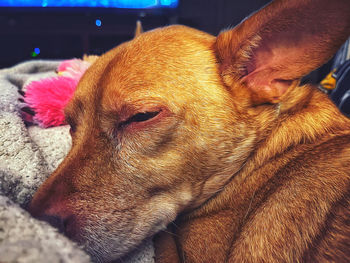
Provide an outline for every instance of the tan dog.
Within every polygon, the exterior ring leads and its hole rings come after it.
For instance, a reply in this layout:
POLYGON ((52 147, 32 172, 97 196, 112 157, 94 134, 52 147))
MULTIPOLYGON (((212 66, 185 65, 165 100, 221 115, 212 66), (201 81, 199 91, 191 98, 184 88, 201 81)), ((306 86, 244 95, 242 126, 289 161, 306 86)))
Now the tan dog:
POLYGON ((99 58, 83 77, 72 100, 66 110, 66 117, 71 126, 73 143, 71 151, 59 167, 40 188, 33 198, 30 209, 33 215, 47 220, 65 232, 69 237, 83 245, 96 261, 110 261, 124 255, 147 237, 154 235, 176 219, 173 236, 160 233, 156 240, 156 262, 350 262, 350 121, 342 116, 326 96, 311 86, 298 87, 298 79, 328 60, 350 33, 350 5, 348 0, 289 0, 273 2, 231 30, 221 33, 217 38, 202 32, 182 26, 172 26, 144 33, 127 43, 121 45, 99 58))

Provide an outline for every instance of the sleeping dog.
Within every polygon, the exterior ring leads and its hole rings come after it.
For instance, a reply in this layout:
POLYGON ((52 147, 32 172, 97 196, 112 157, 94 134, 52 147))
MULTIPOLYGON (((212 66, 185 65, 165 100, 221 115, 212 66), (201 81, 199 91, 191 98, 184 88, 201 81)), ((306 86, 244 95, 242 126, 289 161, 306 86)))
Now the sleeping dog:
POLYGON ((350 120, 344 117, 324 94, 311 86, 299 86, 299 79, 327 61, 337 50, 350 34, 350 2, 346 0, 276 0, 257 12, 232 29, 224 31, 217 37, 183 26, 169 26, 140 34, 131 41, 124 43, 97 59, 82 78, 74 96, 65 110, 66 118, 71 127, 72 147, 68 155, 59 167, 41 186, 31 202, 30 211, 36 217, 47 220, 85 248, 97 262, 111 261, 123 256, 146 238, 158 234, 155 239, 156 262, 350 262, 350 120))

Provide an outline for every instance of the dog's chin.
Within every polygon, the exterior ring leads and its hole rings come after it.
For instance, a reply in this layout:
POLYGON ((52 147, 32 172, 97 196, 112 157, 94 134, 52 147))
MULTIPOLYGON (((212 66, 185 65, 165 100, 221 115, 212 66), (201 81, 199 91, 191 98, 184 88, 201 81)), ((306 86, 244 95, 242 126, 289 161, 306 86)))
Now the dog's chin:
POLYGON ((84 249, 90 256, 93 262, 99 263, 106 262, 112 262, 116 263, 118 262, 122 262, 122 257, 126 254, 131 250, 132 250, 132 247, 128 248, 124 246, 117 245, 113 246, 110 245, 112 244, 106 244, 105 242, 93 243, 89 241, 82 245, 84 249))
POLYGON ((128 258, 128 254, 136 249, 140 246, 145 239, 150 237, 152 233, 155 233, 154 229, 150 232, 146 231, 142 233, 135 233, 130 229, 124 232, 116 233, 112 231, 101 232, 86 228, 82 230, 81 235, 73 237, 72 240, 79 244, 90 256, 93 262, 99 263, 102 262, 112 262, 116 263, 126 261, 122 259, 128 258))
POLYGON ((115 250, 113 251, 102 250, 90 247, 85 247, 85 251, 88 253, 91 258, 92 262, 99 263, 106 262, 119 263, 123 263, 128 261, 133 254, 134 252, 139 250, 143 243, 143 242, 137 246, 133 247, 125 251, 121 251, 117 252, 115 250))

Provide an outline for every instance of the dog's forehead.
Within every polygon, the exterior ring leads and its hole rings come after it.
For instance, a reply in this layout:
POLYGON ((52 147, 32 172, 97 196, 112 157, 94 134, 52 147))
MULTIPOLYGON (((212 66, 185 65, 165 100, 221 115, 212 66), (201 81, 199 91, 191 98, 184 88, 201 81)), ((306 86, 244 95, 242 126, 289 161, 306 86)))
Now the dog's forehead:
POLYGON ((108 52, 95 62, 86 73, 79 84, 74 99, 82 101, 84 105, 103 105, 107 111, 110 109, 116 110, 130 100, 142 100, 148 97, 168 98, 175 96, 173 92, 185 92, 199 81, 205 82, 210 79, 212 80, 217 71, 216 66, 216 59, 212 49, 215 39, 215 37, 203 32, 183 26, 169 26, 144 33, 132 40, 123 44, 108 52))
MULTIPOLYGON (((209 64, 215 65, 215 57, 211 49, 214 42, 215 38, 205 33, 182 26, 173 26, 144 33, 124 46, 109 63, 100 82, 100 87, 103 91, 103 99, 109 100, 116 97, 120 100, 143 98, 150 96, 163 97, 169 97, 169 92, 175 92, 191 86, 190 81, 198 81, 198 77, 209 64)), ((103 105, 109 105, 106 101, 103 105)))

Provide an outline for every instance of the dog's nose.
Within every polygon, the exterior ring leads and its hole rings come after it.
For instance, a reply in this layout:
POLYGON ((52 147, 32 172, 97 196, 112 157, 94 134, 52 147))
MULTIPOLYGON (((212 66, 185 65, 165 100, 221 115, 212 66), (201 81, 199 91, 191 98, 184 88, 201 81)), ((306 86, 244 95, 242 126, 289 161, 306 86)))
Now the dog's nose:
POLYGON ((71 233, 74 229, 75 221, 75 216, 65 207, 64 203, 60 203, 50 202, 46 198, 46 202, 40 199, 34 202, 32 201, 28 207, 28 212, 35 218, 39 220, 48 222, 52 226, 58 229, 58 231, 70 237, 73 234, 71 233))
POLYGON ((47 222, 57 229, 62 233, 70 237, 74 234, 76 226, 76 216, 73 211, 69 208, 68 203, 69 203, 68 198, 71 192, 71 185, 67 183, 64 177, 59 180, 54 177, 51 177, 43 184, 35 194, 32 199, 27 208, 28 212, 35 218, 47 222), (50 178, 56 179, 50 181, 50 178))
POLYGON ((66 235, 66 236, 71 237, 73 233, 72 233, 74 229, 73 224, 74 226, 74 221, 75 221, 73 216, 61 217, 62 216, 50 215, 45 214, 38 217, 35 217, 39 220, 45 221, 49 223, 52 226, 58 229, 59 232, 66 235))

